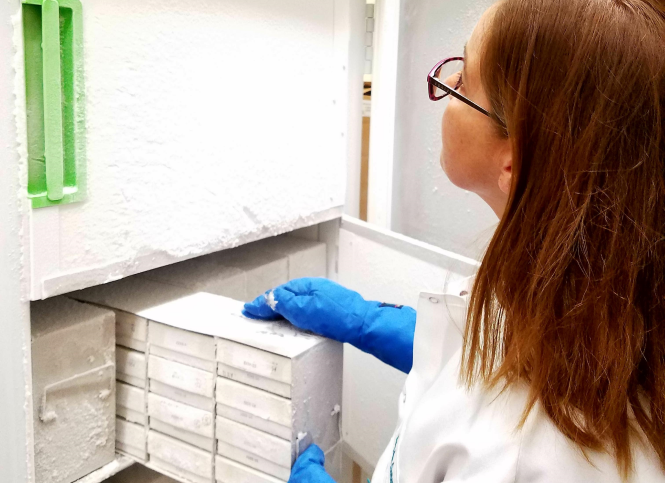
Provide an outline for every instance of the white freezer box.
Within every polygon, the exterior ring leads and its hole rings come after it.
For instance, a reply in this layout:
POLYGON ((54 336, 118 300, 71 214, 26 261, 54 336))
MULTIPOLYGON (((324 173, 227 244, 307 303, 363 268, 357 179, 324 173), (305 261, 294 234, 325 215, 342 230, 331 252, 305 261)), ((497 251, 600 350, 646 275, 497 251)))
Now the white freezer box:
POLYGON ((148 466, 180 481, 190 481, 194 483, 210 483, 213 477, 213 455, 210 451, 206 451, 151 429, 148 433, 148 446, 149 462, 148 466))
POLYGON ((267 391, 287 398, 291 397, 291 384, 266 377, 219 362, 218 364, 217 373, 224 378, 229 379, 267 391))
POLYGON ((279 479, 262 472, 241 464, 219 455, 215 457, 215 476, 217 483, 225 483, 229 482, 240 483, 283 483, 288 480, 279 479))
POLYGON ((31 303, 33 416, 36 483, 70 483, 114 460, 115 422, 115 336, 113 312, 62 297, 31 303))
POLYGON ((218 413, 225 411, 225 417, 270 433, 288 440, 292 440, 292 431, 294 412, 292 400, 262 390, 220 377, 217 382, 216 397, 218 413), (252 415, 253 419, 248 418, 240 414, 236 415, 226 412, 225 408, 231 408, 252 415), (271 423, 271 427, 261 426, 262 422, 271 423))
POLYGON ((116 344, 122 346, 138 351, 145 352, 146 348, 147 334, 147 320, 143 318, 121 310, 114 310, 116 317, 116 344))
POLYGON ((96 286, 67 294, 70 298, 108 308, 114 311, 116 315, 116 344, 145 353, 148 336, 148 320, 141 313, 151 308, 172 301, 190 294, 192 292, 182 288, 134 277, 129 277, 118 281, 96 286))
MULTIPOLYGON (((299 432, 310 432, 313 438, 325 451, 339 441, 339 415, 330 415, 342 401, 342 344, 299 330, 286 321, 259 321, 246 318, 241 314, 244 303, 208 293, 196 293, 149 310, 144 314, 149 320, 217 338, 217 361, 225 366, 236 368, 281 385, 276 394, 249 385, 252 381, 245 379, 241 382, 225 377, 214 380, 211 373, 163 359, 159 362, 163 365, 167 364, 175 370, 160 369, 161 376, 157 378, 156 356, 150 355, 149 368, 152 389, 152 379, 206 397, 214 398, 226 417, 264 431, 274 429, 273 433, 293 442, 299 432), (192 374, 186 378, 178 375, 177 368, 192 374), (216 381, 218 389, 213 392, 216 381), (254 417, 245 417, 244 412, 254 417)), ((220 371, 220 375, 230 375, 220 371)))
POLYGON ((182 329, 177 328, 151 321, 149 334, 150 346, 150 354, 197 368, 211 373, 215 373, 215 357, 216 347, 214 337, 182 329))
POLYGON ((214 398, 203 396, 168 385, 154 379, 150 379, 149 384, 149 389, 150 393, 157 394, 173 400, 179 402, 207 411, 212 412, 214 411, 215 403, 214 398))
POLYGON ((217 339, 217 357, 220 373, 225 377, 273 392, 288 397, 292 396, 290 386, 292 375, 291 359, 277 354, 229 340, 217 339))
POLYGON ((148 396, 148 412, 150 420, 150 428, 208 451, 214 451, 214 417, 213 412, 207 411, 172 400, 150 392, 148 396))
POLYGON ((198 401, 202 404, 214 404, 215 373, 150 354, 148 365, 148 375, 150 379, 150 391, 179 401, 188 404, 196 405, 192 401, 198 401), (182 397, 169 394, 169 387, 181 391, 182 397))
POLYGON ((239 423, 218 416, 216 422, 216 435, 218 442, 217 454, 218 454, 275 477, 288 480, 290 469, 295 459, 295 444, 275 436, 239 423))
POLYGON ((147 461, 147 456, 146 437, 147 433, 144 425, 133 423, 121 418, 116 418, 116 450, 126 454, 142 461, 147 461))
POLYGON ((253 469, 286 482, 289 479, 291 471, 290 467, 280 466, 269 460, 244 449, 240 447, 229 444, 221 440, 217 440, 217 455, 224 457, 241 464, 249 469, 253 469))
POLYGON ((146 357, 145 353, 119 346, 116 346, 116 377, 118 380, 136 387, 144 388, 146 384, 146 357))
POLYGON ((145 389, 118 381, 116 383, 116 414, 127 421, 143 425, 147 424, 145 389))

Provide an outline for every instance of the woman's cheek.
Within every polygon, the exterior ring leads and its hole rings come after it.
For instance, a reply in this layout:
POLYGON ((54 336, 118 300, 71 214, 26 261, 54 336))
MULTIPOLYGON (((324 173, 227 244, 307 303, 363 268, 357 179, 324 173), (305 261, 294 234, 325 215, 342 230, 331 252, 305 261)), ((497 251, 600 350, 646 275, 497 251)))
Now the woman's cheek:
POLYGON ((461 187, 464 185, 463 167, 464 155, 461 143, 461 139, 457 131, 459 124, 455 122, 456 106, 453 100, 445 109, 442 121, 442 148, 440 162, 442 168, 447 176, 454 185, 461 187))

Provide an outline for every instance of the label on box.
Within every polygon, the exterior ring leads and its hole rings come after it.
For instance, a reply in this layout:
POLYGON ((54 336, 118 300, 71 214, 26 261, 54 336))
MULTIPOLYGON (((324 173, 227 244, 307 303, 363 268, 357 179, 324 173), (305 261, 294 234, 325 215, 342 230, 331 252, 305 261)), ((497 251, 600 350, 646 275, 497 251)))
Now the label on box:
POLYGON ((145 354, 143 353, 122 347, 116 346, 116 368, 117 372, 125 374, 133 378, 145 380, 146 374, 146 363, 145 354))
POLYGON ((195 447, 191 445, 154 431, 150 430, 148 434, 148 451, 152 459, 153 455, 160 460, 165 461, 174 466, 196 475, 211 478, 212 476, 212 455, 211 453, 195 447))
POLYGON ((141 413, 145 413, 146 404, 145 403, 145 391, 144 389, 129 385, 121 382, 117 382, 116 387, 116 403, 118 406, 122 406, 134 411, 141 413))
POLYGON ((124 311, 118 310, 114 310, 116 317, 116 326, 115 331, 117 339, 125 338, 126 339, 133 339, 144 342, 147 340, 147 321, 146 319, 124 311))
POLYGON ((291 472, 290 468, 283 467, 263 458, 260 456, 249 452, 241 448, 229 444, 220 440, 218 443, 217 452, 218 454, 280 479, 288 482, 291 472))
POLYGON ((224 405, 241 410, 270 421, 290 428, 292 425, 292 407, 291 400, 275 395, 271 393, 224 378, 218 378, 216 392, 216 401, 224 405))
POLYGON ((192 356, 201 359, 215 361, 215 341, 213 337, 150 321, 149 337, 151 345, 155 345, 160 347, 192 356))
POLYGON ((148 412, 151 419, 155 418, 172 426, 183 429, 187 431, 211 438, 214 436, 213 413, 175 401, 156 394, 150 393, 148 396, 148 412))
POLYGON ((210 372, 215 372, 215 362, 210 360, 201 359, 193 356, 154 345, 151 345, 150 349, 150 353, 166 359, 178 362, 210 372))
POLYGON ((217 339, 217 360, 229 366, 235 367, 267 378, 290 384, 292 374, 291 359, 269 352, 225 339, 217 339))
POLYGON ((293 430, 289 427, 280 425, 272 421, 267 420, 241 410, 218 403, 216 409, 218 415, 223 417, 246 425, 289 441, 291 441, 293 436, 293 430))
POLYGON ((214 399, 209 397, 204 396, 173 387, 158 381, 151 379, 150 382, 150 392, 163 396, 173 400, 211 412, 213 411, 215 403, 214 399))
POLYGON ((216 422, 216 436, 218 440, 243 449, 283 467, 290 468, 292 461, 292 448, 291 443, 282 439, 255 429, 218 416, 216 422))
POLYGON ((170 361, 154 355, 150 355, 148 369, 150 378, 183 390, 208 397, 214 397, 214 374, 206 371, 176 362, 170 361))
POLYGON ((284 483, 284 481, 234 461, 222 456, 216 456, 215 463, 215 475, 217 482, 252 483, 284 483))
POLYGON ((176 427, 154 418, 150 417, 149 427, 159 432, 173 437, 179 440, 186 442, 204 450, 211 452, 214 452, 214 438, 210 437, 206 437, 176 427))
POLYGON ((291 398, 291 385, 286 383, 265 377, 230 366, 220 362, 218 365, 218 374, 223 377, 267 391, 287 398, 291 398))
POLYGON ((116 418, 116 440, 126 445, 139 449, 145 450, 146 440, 145 428, 144 426, 126 421, 120 418, 116 418))

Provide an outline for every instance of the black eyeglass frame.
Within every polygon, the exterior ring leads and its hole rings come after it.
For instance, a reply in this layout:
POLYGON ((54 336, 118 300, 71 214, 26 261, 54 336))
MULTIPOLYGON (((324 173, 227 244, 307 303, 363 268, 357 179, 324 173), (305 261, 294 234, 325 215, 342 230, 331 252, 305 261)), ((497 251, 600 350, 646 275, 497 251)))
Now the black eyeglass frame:
POLYGON ((450 95, 487 116, 496 121, 505 129, 505 125, 498 117, 472 101, 452 88, 444 84, 435 77, 438 71, 447 63, 453 61, 464 61, 464 57, 451 57, 440 61, 432 68, 427 77, 429 98, 433 101, 438 101, 450 95), (434 93, 436 87, 446 92, 441 96, 437 97, 434 93))

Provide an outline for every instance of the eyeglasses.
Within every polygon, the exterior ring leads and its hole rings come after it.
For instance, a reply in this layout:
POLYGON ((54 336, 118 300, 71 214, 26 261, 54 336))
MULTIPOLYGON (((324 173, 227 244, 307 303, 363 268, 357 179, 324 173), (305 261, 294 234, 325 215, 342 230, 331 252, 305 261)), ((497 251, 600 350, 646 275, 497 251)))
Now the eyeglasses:
POLYGON ((449 95, 454 97, 487 116, 497 121, 505 128, 504 123, 485 109, 456 91, 462 86, 462 72, 464 61, 464 57, 451 57, 438 62, 432 69, 427 77, 429 98, 433 101, 438 101, 449 95))

